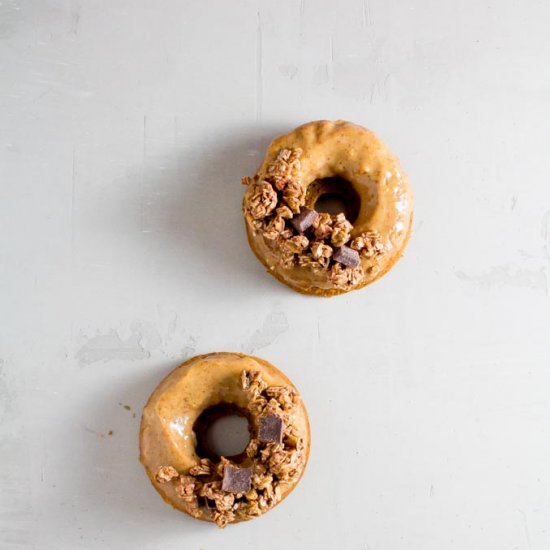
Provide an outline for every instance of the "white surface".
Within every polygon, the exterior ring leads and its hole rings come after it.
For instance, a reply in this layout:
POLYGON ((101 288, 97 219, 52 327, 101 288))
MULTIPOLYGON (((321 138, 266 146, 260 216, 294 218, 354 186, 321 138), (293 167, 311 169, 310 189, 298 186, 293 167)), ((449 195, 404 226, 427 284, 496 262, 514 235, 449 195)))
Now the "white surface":
POLYGON ((550 546, 550 296, 550 191, 547 160, 550 141, 550 5, 546 0, 298 1, 2 1, 0 5, 0 312, 0 453, 0 548, 5 549, 280 549, 283 540, 292 547, 385 550, 547 550, 550 546), (270 138, 303 122, 320 118, 346 118, 374 129, 401 158, 417 196, 415 231, 405 257, 388 276, 365 290, 327 301, 294 294, 265 274, 246 244, 240 210, 240 177, 254 171, 270 138), (293 495, 262 519, 221 531, 169 509, 151 488, 137 459, 138 416, 148 395, 165 373, 192 354, 217 350, 254 351, 288 372, 304 395, 312 420, 313 448, 307 474, 293 495))

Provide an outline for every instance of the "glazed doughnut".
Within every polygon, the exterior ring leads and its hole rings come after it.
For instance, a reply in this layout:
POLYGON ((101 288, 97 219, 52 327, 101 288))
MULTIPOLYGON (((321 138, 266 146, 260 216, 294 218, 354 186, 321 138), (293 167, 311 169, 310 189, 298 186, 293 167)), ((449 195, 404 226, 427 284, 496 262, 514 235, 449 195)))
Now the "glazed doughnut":
POLYGON ((248 186, 244 196, 243 209, 249 244, 257 257, 274 277, 294 290, 307 294, 330 296, 358 289, 376 280, 389 270, 400 257, 411 232, 413 213, 413 197, 405 175, 401 169, 398 160, 371 131, 346 121, 318 121, 306 124, 272 141, 260 167, 253 178, 245 177, 242 182, 248 186), (331 214, 315 210, 318 199, 325 195, 336 195, 344 204, 344 211, 331 214))
POLYGON ((153 485, 167 503, 197 519, 214 522, 220 527, 261 516, 284 499, 298 483, 304 471, 309 456, 310 434, 307 411, 295 387, 287 377, 267 361, 255 357, 234 353, 213 353, 192 358, 171 372, 152 393, 143 411, 140 433, 140 459, 153 485), (214 419, 228 414, 245 416, 249 421, 250 442, 240 455, 228 457, 217 456, 209 446, 205 432, 214 419))

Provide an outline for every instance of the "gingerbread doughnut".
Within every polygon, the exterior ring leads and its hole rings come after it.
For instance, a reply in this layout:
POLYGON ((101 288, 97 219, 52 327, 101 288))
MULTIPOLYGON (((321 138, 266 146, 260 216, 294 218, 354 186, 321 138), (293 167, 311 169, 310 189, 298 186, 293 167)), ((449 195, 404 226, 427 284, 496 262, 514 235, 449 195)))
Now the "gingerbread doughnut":
POLYGON ((318 121, 306 124, 272 141, 260 167, 253 178, 245 177, 242 182, 248 187, 244 195, 243 209, 248 240, 253 252, 273 276, 294 290, 311 295, 330 296, 361 288, 379 278, 391 268, 401 255, 410 235, 413 216, 413 196, 398 160, 371 131, 346 121, 318 121), (343 204, 343 211, 330 213, 316 207, 319 199, 328 195, 337 196, 343 204))
POLYGON ((220 527, 261 516, 287 497, 301 479, 309 456, 310 432, 306 409, 295 387, 287 377, 267 361, 238 353, 213 353, 192 358, 171 372, 155 389, 143 411, 140 434, 140 458, 153 485, 167 503, 195 518, 216 523, 220 527), (212 420, 225 414, 238 414, 248 419, 250 440, 244 451, 237 456, 217 456, 208 444, 205 432, 212 420))

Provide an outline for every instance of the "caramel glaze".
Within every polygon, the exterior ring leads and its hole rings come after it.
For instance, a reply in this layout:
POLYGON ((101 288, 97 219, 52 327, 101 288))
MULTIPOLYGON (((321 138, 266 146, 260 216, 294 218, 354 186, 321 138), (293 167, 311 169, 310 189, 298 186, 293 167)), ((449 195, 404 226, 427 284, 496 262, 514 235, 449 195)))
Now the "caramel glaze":
MULTIPOLYGON (((368 230, 378 231, 386 248, 386 252, 378 262, 377 269, 372 270, 368 259, 362 258, 365 276, 354 289, 360 288, 375 281, 388 271, 400 257, 410 235, 413 217, 413 196, 406 176, 400 167, 398 160, 372 132, 362 127, 346 121, 317 121, 305 124, 285 135, 276 138, 270 145, 257 174, 260 181, 265 177, 268 164, 274 160, 281 149, 302 149, 301 166, 301 184, 306 188, 316 181, 325 178, 340 177, 350 182, 359 197, 359 213, 354 223, 353 238, 368 230)), ((255 231, 251 224, 246 223, 247 235, 251 248, 270 273, 283 283, 297 291, 307 294, 330 296, 347 292, 334 286, 324 272, 315 272, 308 268, 297 266, 285 269, 280 264, 280 251, 268 246, 261 233, 255 231)), ((245 205, 251 189, 245 195, 245 205)))
MULTIPOLYGON (((196 453, 197 437, 193 429, 196 420, 204 410, 221 403, 232 404, 241 409, 247 409, 248 398, 240 383, 242 371, 259 371, 267 385, 295 387, 283 373, 266 361, 259 358, 242 354, 221 352, 198 356, 187 361, 167 375, 152 393, 143 411, 140 433, 140 459, 152 484, 166 502, 178 509, 195 517, 184 500, 178 497, 172 483, 161 484, 154 477, 160 466, 171 465, 184 474, 202 458, 196 453)), ((310 452, 310 430, 306 408, 300 399, 295 415, 295 426, 303 437, 306 462, 310 452)), ((298 482, 299 478, 284 488, 281 501, 289 494, 298 482)), ((198 519, 212 521, 208 509, 201 509, 198 519)))

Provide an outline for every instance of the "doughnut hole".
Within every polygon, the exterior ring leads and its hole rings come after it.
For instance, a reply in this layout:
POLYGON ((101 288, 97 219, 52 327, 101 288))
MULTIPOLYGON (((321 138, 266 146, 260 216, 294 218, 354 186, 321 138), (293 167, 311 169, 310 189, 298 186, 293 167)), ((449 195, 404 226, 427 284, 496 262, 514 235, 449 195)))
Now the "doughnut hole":
POLYGON ((308 186, 306 197, 306 207, 314 209, 319 212, 325 212, 333 215, 344 213, 349 222, 354 224, 359 214, 361 204, 360 197, 350 182, 340 177, 332 177, 316 180, 308 186))
POLYGON ((196 452, 202 458, 208 458, 216 462, 223 456, 237 463, 241 462, 246 457, 245 450, 250 440, 252 431, 249 415, 242 409, 233 404, 227 403, 221 403, 208 408, 202 412, 195 422, 193 429, 197 439, 196 452))

